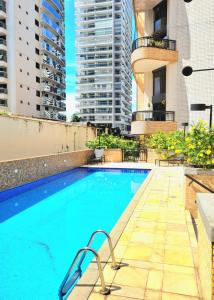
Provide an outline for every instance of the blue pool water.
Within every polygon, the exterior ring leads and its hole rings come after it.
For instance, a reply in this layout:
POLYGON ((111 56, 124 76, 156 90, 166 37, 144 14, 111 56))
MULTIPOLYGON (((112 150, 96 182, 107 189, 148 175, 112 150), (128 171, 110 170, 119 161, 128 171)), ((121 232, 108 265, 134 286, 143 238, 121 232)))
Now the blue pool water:
MULTIPOLYGON (((0 299, 5 300, 53 300, 57 299, 58 288, 68 268, 78 249, 85 246, 92 232, 98 229, 103 229, 110 232, 149 172, 142 170, 129 170, 77 168, 73 170, 7 191, 0 193, 0 291, 0 299)), ((93 244, 93 249, 98 249, 104 240, 98 235, 93 244)), ((84 264, 84 270, 89 263, 92 257, 88 255, 84 264)))

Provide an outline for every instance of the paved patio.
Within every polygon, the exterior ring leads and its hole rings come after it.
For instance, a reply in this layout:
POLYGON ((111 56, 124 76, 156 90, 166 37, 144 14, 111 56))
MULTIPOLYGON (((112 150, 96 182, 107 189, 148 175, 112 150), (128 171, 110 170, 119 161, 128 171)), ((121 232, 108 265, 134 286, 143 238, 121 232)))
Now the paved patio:
POLYGON ((150 182, 144 192, 141 198, 116 246, 115 250, 116 258, 121 264, 120 270, 114 272, 110 267, 110 263, 105 266, 104 273, 105 280, 111 289, 111 294, 107 296, 103 296, 99 294, 100 286, 99 280, 89 298, 89 300, 130 300, 134 299, 157 300, 191 300, 201 299, 200 287, 200 283, 197 272, 197 243, 189 213, 184 209, 183 188, 183 169, 179 167, 172 168, 155 168, 150 182))

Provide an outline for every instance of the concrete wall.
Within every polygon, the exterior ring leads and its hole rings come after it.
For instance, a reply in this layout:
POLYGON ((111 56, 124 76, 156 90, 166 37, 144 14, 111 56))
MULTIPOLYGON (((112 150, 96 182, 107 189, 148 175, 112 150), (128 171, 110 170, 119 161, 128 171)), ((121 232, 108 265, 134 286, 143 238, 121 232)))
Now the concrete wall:
POLYGON ((0 191, 6 189, 11 188, 27 183, 58 173, 63 172, 82 165, 87 163, 88 158, 92 155, 93 151, 91 150, 80 150, 82 151, 77 151, 66 153, 37 157, 15 160, 0 162, 0 191))
POLYGON ((96 129, 83 125, 74 125, 58 122, 13 116, 9 117, 5 116, 0 116, 0 139, 1 143, 0 150, 0 161, 34 157, 68 152, 86 149, 86 142, 95 138, 96 134, 96 129))
POLYGON ((206 300, 214 300, 214 206, 213 208, 214 195, 210 194, 198 193, 197 196, 197 201, 199 214, 197 225, 198 223, 198 265, 199 277, 201 284, 201 299, 206 300))
POLYGON ((167 132, 172 132, 177 130, 177 123, 172 121, 133 121, 132 123, 131 134, 135 134, 140 135, 144 134, 149 135, 160 132, 160 131, 167 132))
MULTIPOLYGON (((197 193, 203 193, 210 194, 209 191, 204 188, 195 182, 194 182, 190 179, 186 177, 185 178, 185 208, 188 209, 193 217, 196 218, 198 217, 198 209, 196 201, 196 197, 197 193)), ((207 170, 195 168, 185 168, 184 173, 185 171, 185 174, 189 175, 199 182, 212 190, 214 190, 214 171, 212 170, 207 170)))
POLYGON ((213 263, 213 257, 214 245, 210 240, 207 234, 204 224, 200 215, 199 213, 198 228, 198 259, 199 273, 202 290, 203 298, 205 300, 211 300, 214 298, 214 294, 212 290, 213 286, 214 277, 213 268, 214 268, 213 263))

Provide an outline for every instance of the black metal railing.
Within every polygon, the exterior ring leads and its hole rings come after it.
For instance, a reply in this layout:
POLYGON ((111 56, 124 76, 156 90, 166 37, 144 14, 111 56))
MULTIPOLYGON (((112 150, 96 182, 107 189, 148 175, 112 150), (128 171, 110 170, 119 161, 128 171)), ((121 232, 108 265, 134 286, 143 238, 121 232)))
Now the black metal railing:
POLYGON ((133 41, 132 48, 132 52, 137 49, 143 47, 150 47, 163 49, 176 51, 176 41, 163 38, 151 37, 151 36, 149 37, 142 37, 137 39, 133 41))
POLYGON ((7 45, 6 40, 7 39, 1 38, 0 39, 0 45, 7 45))
POLYGON ((173 111, 159 111, 153 110, 155 111, 151 111, 147 110, 149 111, 138 111, 133 113, 132 116, 132 121, 175 121, 175 112, 173 111))
POLYGON ((123 160, 124 162, 127 161, 143 161, 147 162, 147 149, 145 148, 146 149, 142 149, 138 148, 140 149, 124 149, 122 152, 123 156, 123 160))
POLYGON ((208 186, 198 180, 191 176, 187 174, 185 174, 186 177, 191 180, 190 184, 188 185, 190 185, 194 182, 203 188, 207 191, 211 193, 214 193, 214 190, 212 189, 208 186))
POLYGON ((6 23, 4 21, 0 21, 0 27, 4 28, 5 30, 6 28, 6 23))

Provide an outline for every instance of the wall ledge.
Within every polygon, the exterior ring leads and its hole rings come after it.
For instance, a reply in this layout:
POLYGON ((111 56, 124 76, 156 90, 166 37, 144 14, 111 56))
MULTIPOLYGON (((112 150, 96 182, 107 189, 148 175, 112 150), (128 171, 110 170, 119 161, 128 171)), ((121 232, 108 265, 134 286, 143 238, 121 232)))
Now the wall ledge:
POLYGON ((202 221, 207 233, 208 237, 212 243, 213 241, 214 243, 214 194, 198 193, 197 196, 197 201, 198 207, 202 221))

